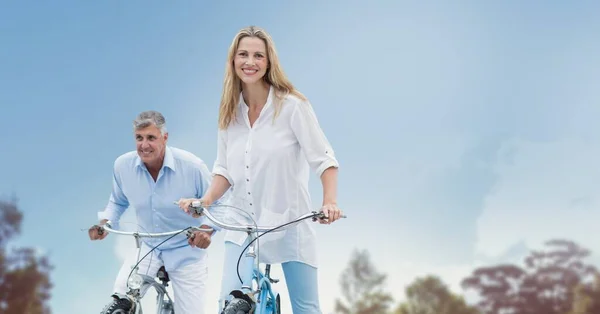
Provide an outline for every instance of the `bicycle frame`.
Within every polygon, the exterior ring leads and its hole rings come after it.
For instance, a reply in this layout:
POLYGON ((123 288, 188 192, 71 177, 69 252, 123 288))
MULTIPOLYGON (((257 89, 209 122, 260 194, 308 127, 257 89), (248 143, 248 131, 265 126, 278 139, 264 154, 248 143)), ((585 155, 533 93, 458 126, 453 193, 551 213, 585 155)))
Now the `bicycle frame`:
POLYGON ((265 268, 266 270, 264 274, 257 265, 253 272, 254 272, 253 280, 256 280, 259 293, 259 297, 257 300, 258 308, 256 312, 257 314, 266 313, 275 313, 280 306, 279 294, 273 290, 272 283, 279 282, 273 280, 270 276, 270 264, 266 264, 265 268), (269 299, 271 302, 269 303, 269 299))
MULTIPOLYGON (((136 265, 134 270, 127 279, 127 284, 128 290, 125 296, 132 302, 134 310, 134 314, 142 313, 141 301, 150 288, 154 288, 157 293, 157 314, 172 314, 174 309, 174 303, 166 289, 168 285, 156 274, 152 276, 138 273, 139 267, 136 265), (158 283, 155 279, 157 278, 161 279, 162 283, 158 283), (167 300, 164 299, 166 295, 167 300)), ((117 230, 112 228, 112 222, 108 221, 100 228, 111 233, 132 236, 135 238, 137 252, 136 255, 136 262, 139 262, 141 253, 141 238, 146 237, 153 238, 166 237, 182 233, 187 230, 189 235, 192 227, 185 228, 180 230, 162 233, 151 233, 129 232, 117 230)), ((194 228, 194 230, 207 231, 212 231, 212 229, 194 228)))
POLYGON ((258 294, 258 297, 254 298, 257 306, 254 313, 258 314, 271 313, 276 313, 275 308, 279 306, 278 294, 273 289, 272 284, 279 282, 270 277, 270 264, 265 264, 265 272, 263 273, 260 267, 260 261, 256 253, 256 233, 248 232, 248 241, 254 241, 248 249, 248 252, 244 254, 251 259, 248 263, 252 263, 252 273, 251 286, 242 285, 242 291, 254 295, 258 294))

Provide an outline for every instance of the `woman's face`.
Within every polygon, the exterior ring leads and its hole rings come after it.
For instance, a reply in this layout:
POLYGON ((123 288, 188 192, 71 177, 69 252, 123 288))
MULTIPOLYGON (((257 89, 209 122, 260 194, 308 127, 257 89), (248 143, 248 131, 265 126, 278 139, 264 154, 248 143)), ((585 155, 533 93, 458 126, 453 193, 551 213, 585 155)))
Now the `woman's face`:
POLYGON ((268 65, 266 46, 262 39, 255 37, 245 37, 240 40, 234 59, 234 66, 236 75, 240 78, 242 82, 248 85, 258 82, 263 78, 266 73, 268 65))

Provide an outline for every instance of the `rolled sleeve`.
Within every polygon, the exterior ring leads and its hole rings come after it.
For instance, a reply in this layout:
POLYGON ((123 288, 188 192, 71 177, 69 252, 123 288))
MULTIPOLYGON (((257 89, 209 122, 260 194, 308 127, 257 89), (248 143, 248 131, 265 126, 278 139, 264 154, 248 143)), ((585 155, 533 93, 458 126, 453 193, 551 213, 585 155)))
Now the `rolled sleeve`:
POLYGON ((316 173, 320 177, 325 170, 331 167, 339 168, 339 163, 335 156, 333 149, 319 124, 318 120, 310 102, 305 101, 298 103, 291 117, 291 127, 310 166, 316 173))
POLYGON ((125 210, 129 207, 129 203, 126 197, 123 193, 117 167, 115 162, 115 166, 113 170, 113 178, 111 195, 110 195, 108 203, 104 211, 98 212, 98 219, 101 220, 105 219, 109 220, 114 223, 118 223, 125 210))
POLYGON ((213 175, 220 175, 224 177, 228 180, 229 184, 233 186, 233 181, 228 171, 227 166, 227 130, 218 130, 218 137, 217 154, 215 162, 213 168, 213 175))

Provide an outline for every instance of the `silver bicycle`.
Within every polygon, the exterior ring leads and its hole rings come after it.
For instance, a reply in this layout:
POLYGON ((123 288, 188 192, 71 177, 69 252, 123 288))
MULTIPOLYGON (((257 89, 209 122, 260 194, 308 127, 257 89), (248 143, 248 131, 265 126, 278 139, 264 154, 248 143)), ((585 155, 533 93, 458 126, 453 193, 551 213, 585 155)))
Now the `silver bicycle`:
MULTIPOLYGON (((226 230, 241 231, 248 233, 249 242, 240 255, 237 262, 236 272, 241 284, 241 290, 235 290, 230 293, 231 299, 224 302, 221 314, 281 314, 281 297, 271 286, 279 281, 270 277, 271 264, 266 264, 264 272, 260 267, 259 238, 271 232, 279 232, 309 219, 314 221, 328 218, 321 212, 314 211, 305 214, 291 221, 278 226, 258 226, 252 216, 243 210, 234 206, 219 204, 204 206, 198 201, 194 201, 190 207, 196 214, 205 216, 217 226, 226 230), (239 268, 242 256, 247 249, 246 257, 249 257, 248 262, 253 264, 246 267, 252 268, 252 277, 250 283, 244 282, 240 275, 239 268), (235 210, 248 218, 242 219, 235 219, 235 210)), ((222 271, 234 271, 229 268, 222 271)), ((347 218, 343 214, 340 218, 347 218)))
POLYGON ((163 266, 152 276, 137 272, 139 269, 138 264, 155 249, 163 243, 177 235, 185 232, 188 238, 192 236, 192 230, 213 232, 211 228, 206 229, 202 228, 190 227, 174 231, 162 233, 145 233, 124 231, 113 229, 109 220, 102 226, 96 226, 99 233, 106 232, 122 235, 133 236, 136 243, 137 252, 136 259, 137 263, 133 267, 128 277, 127 284, 128 290, 125 295, 117 294, 112 294, 113 302, 106 305, 101 314, 143 314, 141 302, 149 289, 154 288, 157 293, 156 306, 157 304, 157 314, 174 314, 174 303, 167 290, 168 284, 170 280, 167 272, 163 266), (141 251, 141 238, 145 237, 152 238, 156 238, 169 237, 153 248, 140 259, 141 251))

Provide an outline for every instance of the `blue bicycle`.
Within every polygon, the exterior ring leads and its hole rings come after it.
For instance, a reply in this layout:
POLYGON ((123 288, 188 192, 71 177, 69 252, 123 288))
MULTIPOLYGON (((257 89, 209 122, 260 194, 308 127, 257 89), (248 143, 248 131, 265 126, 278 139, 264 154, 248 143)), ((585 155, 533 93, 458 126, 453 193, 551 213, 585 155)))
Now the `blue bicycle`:
POLYGON ((223 229, 237 231, 242 231, 248 233, 249 241, 238 259, 237 271, 238 277, 243 284, 242 278, 239 273, 239 264, 245 251, 249 261, 252 265, 253 273, 251 286, 244 285, 241 290, 234 291, 230 294, 234 297, 223 305, 223 310, 221 314, 281 314, 281 299, 279 293, 273 290, 273 285, 279 281, 270 277, 271 264, 266 264, 264 272, 260 269, 260 261, 258 240, 262 236, 271 232, 282 231, 307 219, 315 220, 328 218, 321 212, 314 211, 303 215, 292 221, 279 226, 271 227, 257 226, 253 218, 247 213, 241 209, 234 206, 220 204, 214 205, 204 206, 198 201, 192 203, 191 208, 196 214, 205 216, 216 225, 223 229), (215 214, 221 211, 204 210, 218 207, 225 207, 236 210, 248 217, 248 221, 252 221, 252 223, 246 224, 242 223, 238 219, 234 225, 223 221, 231 218, 216 219, 215 214))

